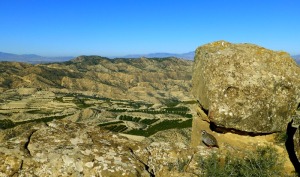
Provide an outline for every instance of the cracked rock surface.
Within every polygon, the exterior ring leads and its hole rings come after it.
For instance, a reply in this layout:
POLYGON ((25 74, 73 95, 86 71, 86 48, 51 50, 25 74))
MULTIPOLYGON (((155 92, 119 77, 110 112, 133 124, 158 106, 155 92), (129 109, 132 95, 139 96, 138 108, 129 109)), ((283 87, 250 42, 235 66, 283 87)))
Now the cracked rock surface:
POLYGON ((55 177, 60 176, 82 176, 86 177, 97 176, 110 176, 115 177, 126 176, 141 176, 145 177, 160 176, 196 176, 195 172, 202 173, 197 164, 199 157, 206 156, 218 150, 216 149, 208 149, 202 146, 191 148, 186 144, 179 142, 142 142, 134 141, 96 126, 90 124, 78 123, 66 120, 56 120, 48 123, 31 124, 27 125, 25 124, 6 130, 0 130, 0 176, 18 176, 22 177, 39 176, 51 176, 55 177))
POLYGON ((129 141, 125 138, 116 135, 103 130, 97 127, 65 121, 56 121, 46 124, 39 124, 26 131, 21 135, 10 139, 2 143, 0 147, 1 156, 0 157, 0 176, 11 176, 15 174, 19 176, 107 176, 137 176, 140 174, 147 177, 148 172, 144 170, 144 165, 132 157, 128 150, 129 147, 135 149, 136 145, 134 141, 129 141))

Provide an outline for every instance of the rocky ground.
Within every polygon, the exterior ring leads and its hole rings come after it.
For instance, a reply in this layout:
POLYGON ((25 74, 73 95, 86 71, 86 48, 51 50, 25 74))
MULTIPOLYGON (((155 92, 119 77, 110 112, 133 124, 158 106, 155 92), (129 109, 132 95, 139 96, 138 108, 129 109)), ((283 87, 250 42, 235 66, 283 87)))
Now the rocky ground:
POLYGON ((151 176, 155 175, 159 176, 176 175, 195 176, 193 174, 197 165, 197 156, 213 152, 216 150, 205 150, 204 147, 191 148, 181 142, 173 142, 157 141, 149 143, 134 141, 90 124, 76 123, 70 121, 58 120, 47 123, 40 123, 33 126, 28 124, 24 124, 8 130, 1 131, 2 138, 0 159, 1 163, 1 176, 101 176, 151 176), (177 170, 179 161, 185 162, 184 166, 177 170))

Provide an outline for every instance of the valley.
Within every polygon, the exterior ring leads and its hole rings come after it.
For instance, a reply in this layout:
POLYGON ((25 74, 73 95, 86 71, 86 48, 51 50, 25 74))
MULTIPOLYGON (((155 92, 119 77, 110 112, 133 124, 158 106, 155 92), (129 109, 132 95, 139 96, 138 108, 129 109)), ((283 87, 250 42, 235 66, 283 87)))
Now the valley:
POLYGON ((155 104, 143 101, 125 100, 127 99, 119 100, 79 94, 63 93, 47 91, 43 91, 33 88, 23 88, 19 89, 12 89, 2 93, 0 98, 2 101, 0 105, 0 113, 1 129, 11 128, 18 125, 33 122, 48 122, 57 119, 68 119, 75 122, 83 122, 93 124, 115 132, 120 132, 134 135, 138 135, 147 137, 163 130, 175 128, 186 128, 191 127, 193 114, 194 114, 189 107, 197 102, 190 100, 181 101, 177 100, 168 100, 164 105, 160 104, 155 104))
POLYGON ((47 122, 57 119, 63 119, 70 120, 74 122, 82 122, 100 126, 105 129, 115 132, 148 137, 160 131, 177 128, 190 128, 192 124, 192 118, 195 114, 192 108, 196 103, 190 95, 192 62, 174 58, 149 59, 145 58, 137 59, 119 59, 111 60, 106 58, 95 56, 81 56, 73 60, 62 63, 41 64, 35 65, 22 63, 6 62, 0 62, 0 68, 2 71, 0 75, 0 88, 2 91, 0 97, 0 113, 1 129, 11 128, 21 124, 43 122, 47 122))

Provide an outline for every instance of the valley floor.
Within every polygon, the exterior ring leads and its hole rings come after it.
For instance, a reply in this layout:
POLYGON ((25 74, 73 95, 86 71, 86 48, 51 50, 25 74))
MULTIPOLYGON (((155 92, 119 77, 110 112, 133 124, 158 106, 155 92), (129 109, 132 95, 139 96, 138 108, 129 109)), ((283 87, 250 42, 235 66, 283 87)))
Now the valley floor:
POLYGON ((116 100, 102 97, 95 95, 87 95, 75 93, 66 93, 50 91, 40 90, 33 88, 21 88, 8 90, 2 93, 0 97, 0 113, 1 129, 10 128, 22 124, 33 122, 48 122, 57 119, 67 119, 76 122, 80 122, 91 123, 112 131, 127 134, 148 137, 158 132, 168 129, 179 128, 179 129, 192 127, 192 118, 195 114, 191 106, 197 102, 189 98, 185 100, 170 99, 161 104, 156 104, 139 100, 116 100))

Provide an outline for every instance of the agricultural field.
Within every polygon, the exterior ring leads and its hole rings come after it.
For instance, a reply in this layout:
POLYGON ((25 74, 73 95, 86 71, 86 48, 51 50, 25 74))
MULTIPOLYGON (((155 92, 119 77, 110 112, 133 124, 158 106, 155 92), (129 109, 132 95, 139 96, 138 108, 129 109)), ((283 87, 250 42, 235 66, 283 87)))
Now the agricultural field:
POLYGON ((139 100, 117 100, 100 97, 96 95, 87 95, 79 93, 65 93, 52 91, 30 90, 22 91, 15 89, 4 92, 0 97, 1 102, 0 105, 0 128, 3 129, 11 128, 19 125, 34 122, 48 122, 57 119, 68 119, 77 122, 82 122, 95 124, 105 129, 115 132, 148 137, 160 131, 177 128, 187 128, 192 126, 192 118, 194 114, 190 108, 197 102, 192 100, 182 101, 173 99, 165 100, 163 104, 155 104, 139 100))

